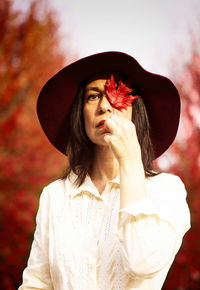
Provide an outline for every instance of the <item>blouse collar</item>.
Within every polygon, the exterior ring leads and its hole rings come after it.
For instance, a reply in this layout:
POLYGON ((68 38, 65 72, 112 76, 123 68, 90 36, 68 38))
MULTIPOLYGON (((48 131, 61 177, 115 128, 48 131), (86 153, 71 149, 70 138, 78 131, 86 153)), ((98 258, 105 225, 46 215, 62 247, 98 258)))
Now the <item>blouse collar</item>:
MULTIPOLYGON (((71 172, 69 176, 66 178, 65 182, 65 186, 68 193, 68 194, 74 198, 75 197, 79 194, 84 192, 88 192, 92 194, 101 199, 103 199, 102 198, 93 182, 92 181, 88 173, 83 183, 80 187, 77 187, 74 183, 77 177, 77 175, 73 172, 71 172)), ((119 185, 120 183, 120 176, 118 175, 113 179, 108 182, 110 183, 119 185)))

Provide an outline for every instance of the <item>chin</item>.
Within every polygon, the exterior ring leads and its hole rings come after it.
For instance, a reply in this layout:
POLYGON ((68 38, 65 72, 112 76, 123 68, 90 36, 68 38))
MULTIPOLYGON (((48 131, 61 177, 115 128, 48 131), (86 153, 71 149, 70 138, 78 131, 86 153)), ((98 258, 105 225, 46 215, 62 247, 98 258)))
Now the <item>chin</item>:
POLYGON ((92 140, 93 143, 97 146, 109 147, 108 146, 108 145, 105 141, 103 137, 103 135, 101 139, 101 140, 96 141, 98 140, 92 140))
POLYGON ((102 134, 99 134, 91 136, 89 138, 93 144, 101 146, 106 146, 107 148, 108 144, 105 142, 104 137, 106 134, 110 134, 110 132, 102 132, 102 134))

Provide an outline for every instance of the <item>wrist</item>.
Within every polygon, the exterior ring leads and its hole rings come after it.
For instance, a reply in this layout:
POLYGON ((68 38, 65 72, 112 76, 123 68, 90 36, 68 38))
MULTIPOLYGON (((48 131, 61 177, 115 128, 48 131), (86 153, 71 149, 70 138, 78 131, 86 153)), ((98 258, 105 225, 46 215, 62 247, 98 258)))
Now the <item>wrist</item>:
POLYGON ((136 156, 135 158, 131 157, 125 157, 121 158, 117 161, 119 161, 119 166, 122 168, 129 168, 129 167, 135 170, 136 169, 143 168, 143 164, 140 156, 136 156))
POLYGON ((146 197, 145 176, 145 174, 142 162, 138 164, 136 164, 135 160, 131 162, 130 160, 126 162, 122 162, 119 168, 120 178, 120 207, 123 208, 132 202, 135 202, 140 200, 146 197))

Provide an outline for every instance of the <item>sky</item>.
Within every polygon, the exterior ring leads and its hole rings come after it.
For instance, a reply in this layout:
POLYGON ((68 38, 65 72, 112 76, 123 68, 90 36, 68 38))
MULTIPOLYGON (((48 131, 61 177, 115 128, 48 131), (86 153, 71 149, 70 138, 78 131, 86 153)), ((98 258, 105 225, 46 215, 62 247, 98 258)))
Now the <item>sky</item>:
MULTIPOLYGON (((76 52, 80 58, 91 54, 108 50, 116 50, 125 52, 133 56, 146 69, 159 74, 170 75, 172 68, 172 61, 175 59, 177 67, 189 58, 189 29, 196 30, 198 25, 197 20, 200 15, 200 0, 115 0, 51 0, 51 5, 58 11, 60 20, 62 24, 62 31, 69 34, 71 38, 71 46, 74 52, 76 52)), ((63 39, 62 45, 64 49, 70 44, 63 39)))
MULTIPOLYGON (((131 55, 147 70, 152 72, 169 76, 173 73, 180 70, 182 66, 189 58, 190 54, 189 30, 191 29, 199 35, 200 15, 200 0, 39 0, 47 10, 48 6, 53 7, 61 26, 61 33, 68 36, 62 38, 61 45, 62 49, 67 51, 71 50, 78 58, 84 57, 94 53, 113 50, 122 51, 131 55)), ((16 8, 26 10, 32 0, 13 0, 16 8)))

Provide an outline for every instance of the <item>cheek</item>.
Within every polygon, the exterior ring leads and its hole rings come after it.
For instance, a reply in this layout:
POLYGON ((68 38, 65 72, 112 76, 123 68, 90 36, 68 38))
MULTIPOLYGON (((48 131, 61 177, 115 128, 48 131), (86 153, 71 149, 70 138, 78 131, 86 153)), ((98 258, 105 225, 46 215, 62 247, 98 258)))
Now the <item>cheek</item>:
POLYGON ((88 108, 84 108, 83 110, 84 124, 86 132, 87 134, 90 129, 92 124, 92 122, 91 115, 89 111, 86 109, 88 108))
POLYGON ((84 122, 85 130, 87 128, 88 120, 88 116, 86 111, 84 110, 83 109, 83 114, 84 122))
POLYGON ((128 108, 128 113, 127 111, 128 115, 128 119, 132 121, 132 109, 133 111, 132 107, 133 106, 129 107, 128 108))
POLYGON ((122 110, 120 113, 121 117, 125 118, 132 121, 132 107, 127 107, 127 108, 122 110))

